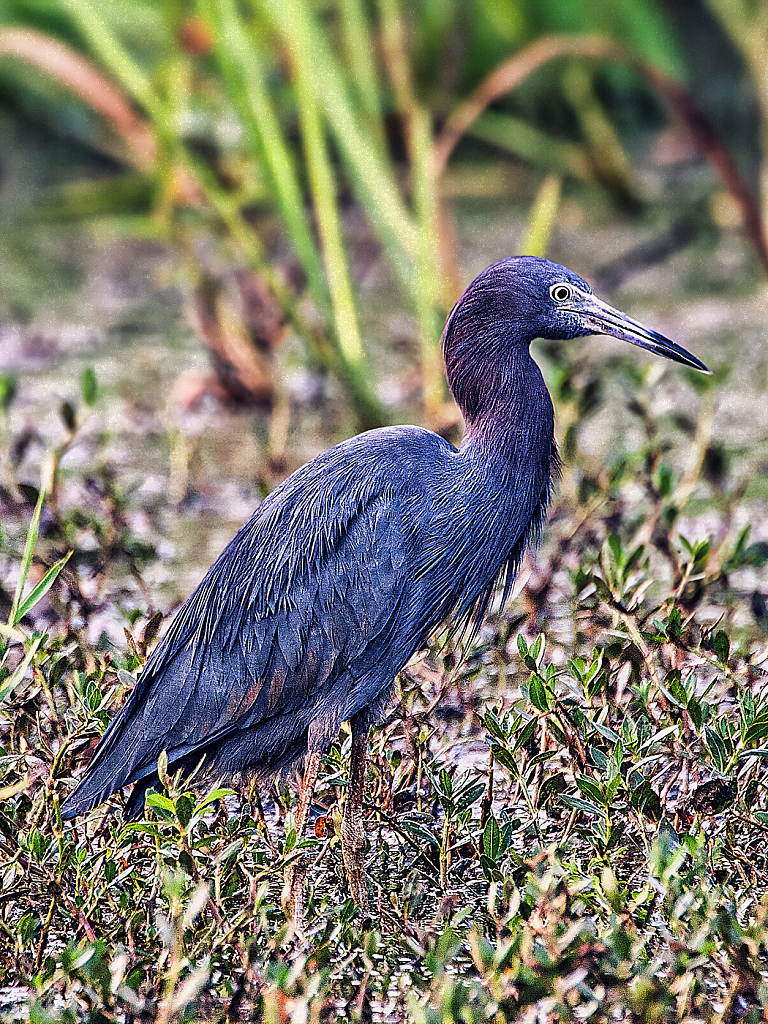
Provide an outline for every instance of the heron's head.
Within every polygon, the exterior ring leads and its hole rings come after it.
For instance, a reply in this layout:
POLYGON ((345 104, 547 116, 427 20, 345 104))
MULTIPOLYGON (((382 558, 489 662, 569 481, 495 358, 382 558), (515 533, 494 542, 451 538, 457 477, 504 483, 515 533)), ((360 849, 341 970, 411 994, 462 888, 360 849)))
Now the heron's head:
POLYGON ((563 266, 538 257, 515 257, 506 259, 486 269, 471 283, 450 314, 443 331, 443 346, 450 379, 452 361, 466 359, 468 346, 476 345, 478 356, 485 350, 499 358, 527 347, 537 337, 555 340, 567 340, 586 335, 601 334, 615 337, 706 373, 710 372, 702 362, 682 347, 597 298, 584 280, 563 266))

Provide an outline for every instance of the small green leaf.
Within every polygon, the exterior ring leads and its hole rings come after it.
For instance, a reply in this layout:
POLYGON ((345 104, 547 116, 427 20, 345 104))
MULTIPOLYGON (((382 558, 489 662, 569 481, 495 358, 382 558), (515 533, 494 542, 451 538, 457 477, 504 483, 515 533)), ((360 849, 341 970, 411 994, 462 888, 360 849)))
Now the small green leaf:
POLYGON ((183 828, 187 827, 192 818, 194 807, 193 798, 188 794, 181 794, 176 801, 176 814, 179 821, 183 828))
POLYGON ((470 785, 455 796, 456 808, 456 813, 461 813, 477 801, 483 795, 486 790, 486 783, 479 781, 470 785))
POLYGON ((17 378, 10 374, 2 374, 0 377, 0 410, 6 412, 12 403, 16 395, 18 385, 17 378))
POLYGON ((50 567, 42 578, 19 606, 16 611, 14 625, 22 620, 27 613, 35 606, 50 589, 72 554, 71 549, 67 554, 50 567))
POLYGON ((490 748, 495 761, 505 767, 516 776, 517 773, 517 766, 512 753, 504 747, 495 744, 490 748))
POLYGON ((706 742, 712 756, 715 768, 724 775, 727 771, 728 765, 728 756, 726 746, 722 738, 712 729, 708 727, 705 730, 706 742))
POLYGON ((565 792, 568 787, 568 784, 563 773, 558 772, 545 777, 538 791, 536 804, 539 809, 544 806, 555 797, 565 792))
POLYGON ((722 630, 717 630, 712 639, 712 648, 718 660, 723 666, 727 666, 730 650, 730 643, 727 634, 722 630))
POLYGON ((613 595, 609 586, 602 578, 596 575, 592 575, 592 580, 597 594, 600 599, 607 603, 611 603, 613 600, 613 595))
POLYGON ((538 675, 532 675, 529 682, 529 694, 531 702, 536 709, 542 712, 548 711, 550 706, 550 694, 543 680, 538 675))
POLYGON ((484 717, 484 723, 488 732, 496 739, 502 742, 506 741, 506 735, 496 715, 491 711, 487 711, 484 717))
POLYGON ((674 642, 679 641, 682 635, 682 614, 677 607, 673 607, 669 614, 666 626, 666 633, 670 640, 674 642))
POLYGON ((498 856, 501 843, 501 831, 495 818, 491 816, 486 823, 483 833, 483 848, 486 856, 495 862, 498 856))
POLYGON ((411 834, 418 838, 423 840, 435 847, 439 847, 438 841, 434 833, 422 824, 411 819, 405 818, 401 818, 398 823, 402 830, 411 834))
POLYGON ((641 782, 631 791, 629 796, 630 804, 634 809, 655 823, 661 819, 662 811, 661 802, 659 797, 650 784, 644 777, 641 782))
POLYGON ((74 406, 70 401, 66 400, 60 405, 60 417, 65 427, 70 434, 74 434, 77 428, 76 419, 76 411, 74 406))
POLYGON ((175 808, 174 803, 170 798, 150 790, 146 797, 146 804, 153 807, 175 814, 175 808))
POLYGON ((480 866, 487 881, 501 881, 503 877, 494 860, 483 853, 480 856, 480 866))
POLYGON ((665 680, 665 686, 673 698, 683 707, 687 707, 688 701, 688 694, 681 681, 681 675, 679 669, 674 669, 667 673, 665 680))
POLYGON ((31 642, 23 660, 17 667, 14 672, 0 683, 0 707, 19 685, 22 681, 28 667, 38 648, 42 642, 44 636, 40 635, 35 637, 31 642))
POLYGON ((576 783, 579 789, 585 797, 597 804, 607 806, 606 798, 599 786, 586 776, 576 776, 576 783))
POLYGON ((620 774, 624 756, 624 748, 622 740, 620 738, 615 745, 608 764, 608 774, 611 779, 620 774))
MULTIPOLYGON (((620 738, 618 734, 608 727, 595 721, 589 721, 589 724, 601 735, 613 743, 617 743, 620 738)), ((574 715, 574 719, 578 716, 574 715)))
POLYGON ((29 836, 29 848, 37 862, 42 863, 44 859, 47 845, 42 833, 37 827, 33 826, 29 836))
POLYGON ((557 754, 557 750, 547 750, 536 755, 531 759, 528 765, 529 770, 539 764, 544 763, 550 760, 557 754))
POLYGON ((744 735, 744 746, 749 747, 759 742, 768 736, 768 709, 764 709, 758 713, 750 723, 744 735))
POLYGON ((607 813, 604 808, 591 803, 579 798, 566 795, 562 795, 560 798, 565 804, 573 808, 589 814, 596 815, 605 818, 607 813))
POLYGON ((513 751, 515 752, 527 743, 535 731, 537 722, 536 718, 531 718, 522 730, 516 737, 513 751))
POLYGON ((170 787, 170 781, 168 775, 168 760, 167 753, 164 749, 158 757, 158 764, 157 773, 160 781, 168 790, 170 787))
POLYGON ((31 947, 34 940, 38 921, 32 914, 28 913, 21 917, 16 927, 19 934, 21 943, 23 947, 31 947))
POLYGON ((603 751, 596 747, 590 745, 589 753, 593 763, 601 770, 607 773, 608 771, 608 757, 603 751))
POLYGON ((236 795, 236 790, 228 788, 217 788, 212 790, 197 804, 196 809, 198 813, 208 806, 212 803, 229 796, 236 795))
POLYGON ((98 392, 97 378, 93 368, 89 366, 84 369, 80 378, 80 390, 83 401, 89 407, 93 406, 97 400, 98 392))
MULTIPOLYGON (((214 866, 223 863, 239 851, 243 845, 243 839, 238 839, 230 843, 213 857, 211 862, 214 866)), ((288 846, 288 834, 286 837, 286 844, 284 852, 289 853, 296 847, 296 836, 295 829, 292 828, 289 833, 291 840, 290 849, 288 846)))
POLYGON ((701 730, 703 722, 703 710, 700 702, 695 698, 690 698, 688 703, 687 710, 694 725, 698 732, 701 730))

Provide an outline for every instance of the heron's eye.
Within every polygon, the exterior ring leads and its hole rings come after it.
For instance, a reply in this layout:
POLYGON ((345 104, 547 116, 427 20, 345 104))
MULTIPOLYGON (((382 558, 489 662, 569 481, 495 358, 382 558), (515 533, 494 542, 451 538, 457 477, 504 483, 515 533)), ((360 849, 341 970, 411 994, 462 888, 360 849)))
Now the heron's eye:
POLYGON ((563 303, 569 300, 572 296, 573 292, 571 287, 567 284, 563 283, 553 285, 550 289, 550 295, 555 302, 559 303, 563 303))

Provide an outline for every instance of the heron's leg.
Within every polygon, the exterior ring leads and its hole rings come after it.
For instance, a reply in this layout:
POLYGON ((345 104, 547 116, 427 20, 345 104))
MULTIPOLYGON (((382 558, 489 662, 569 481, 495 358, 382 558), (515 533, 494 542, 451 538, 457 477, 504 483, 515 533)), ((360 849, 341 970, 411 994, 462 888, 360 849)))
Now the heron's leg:
POLYGON ((348 784, 342 826, 342 853, 352 896, 363 912, 367 913, 369 907, 364 864, 365 835, 362 809, 369 723, 368 714, 361 714, 352 719, 352 742, 348 784))
MULTIPOLYGON (((306 758, 305 767, 294 819, 294 824, 297 842, 302 838, 311 806, 317 776, 322 756, 320 751, 310 751, 306 758)), ((287 867, 283 898, 285 911, 293 920, 297 928, 301 928, 303 923, 303 883, 306 870, 306 859, 303 856, 287 867)))

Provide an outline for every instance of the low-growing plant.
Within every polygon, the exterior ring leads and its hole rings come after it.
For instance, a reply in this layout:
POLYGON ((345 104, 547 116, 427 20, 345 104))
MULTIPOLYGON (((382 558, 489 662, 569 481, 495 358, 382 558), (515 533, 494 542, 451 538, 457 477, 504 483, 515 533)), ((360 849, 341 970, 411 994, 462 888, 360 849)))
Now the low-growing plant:
MULTIPOLYGON (((89 639, 86 619, 103 610, 123 573, 142 574, 117 478, 107 504, 100 489, 62 488, 68 449, 60 451, 53 483, 3 491, 3 592, 8 594, 0 714, 0 994, 9 985, 35 1021, 155 1019, 397 1017, 423 1021, 525 1019, 530 1012, 560 1019, 761 1020, 766 1006, 768 774, 768 649, 753 590, 763 585, 768 553, 735 513, 745 494, 739 478, 687 477, 666 426, 648 415, 642 380, 633 377, 633 407, 646 440, 607 469, 595 468, 581 450, 581 436, 598 404, 588 371, 564 360, 556 370, 571 458, 540 552, 524 571, 529 582, 504 612, 494 612, 471 647, 449 634, 400 677, 401 698, 373 736, 366 797, 372 915, 363 921, 347 893, 339 835, 350 736, 345 732, 323 758, 311 834, 298 845, 290 820, 295 788, 170 776, 161 758, 159 790, 148 794, 144 818, 125 823, 118 799, 75 822, 61 822, 58 805, 137 676, 161 623, 151 602, 124 604, 125 644, 89 639), (282 908, 283 869, 299 855, 307 858, 307 926, 297 937, 282 908), (686 505, 694 491, 700 503, 713 494, 720 517, 717 536, 701 531, 686 505), (83 522, 102 545, 98 568, 80 542, 83 522), (103 597, 87 599, 88 581, 97 572, 103 597)), ((98 390, 86 374, 79 406, 62 413, 70 447, 98 390)), ((706 466, 709 434, 693 423, 684 465, 706 466)))

